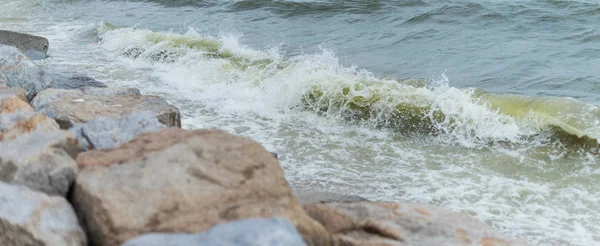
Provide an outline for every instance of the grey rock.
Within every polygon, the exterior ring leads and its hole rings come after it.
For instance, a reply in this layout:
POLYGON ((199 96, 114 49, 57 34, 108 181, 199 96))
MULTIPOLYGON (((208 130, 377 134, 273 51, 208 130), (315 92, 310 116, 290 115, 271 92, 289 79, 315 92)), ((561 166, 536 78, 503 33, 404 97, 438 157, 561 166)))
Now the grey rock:
POLYGON ((0 30, 0 44, 16 47, 24 53, 31 59, 42 59, 46 58, 47 53, 49 46, 49 42, 46 38, 38 36, 9 31, 4 30, 0 30))
POLYGON ((80 146, 74 135, 65 131, 55 131, 53 132, 36 132, 7 141, 0 142, 0 181, 8 183, 21 185, 53 195, 58 195, 65 196, 76 177, 77 171, 77 165, 73 158, 80 152, 80 146))
POLYGON ((142 133, 148 132, 165 127, 164 125, 159 122, 155 114, 150 111, 143 111, 127 115, 121 118, 105 117, 101 117, 83 124, 77 125, 69 130, 77 135, 78 140, 82 143, 82 147, 86 150, 91 149, 102 149, 113 148, 131 140, 142 133))
POLYGON ((86 237, 78 222, 76 215, 67 200, 61 197, 51 196, 20 186, 12 185, 0 182, 0 245, 11 246, 23 246, 28 245, 52 246, 56 245, 67 246, 81 246, 86 245, 86 237))
POLYGON ((9 87, 23 88, 25 91, 29 102, 38 93, 42 90, 48 88, 52 85, 52 80, 50 77, 46 76, 43 70, 31 61, 17 49, 10 46, 0 45, 0 82, 5 84, 9 87))
POLYGON ((294 189, 294 194, 301 204, 329 203, 352 202, 370 201, 369 200, 359 196, 339 194, 337 193, 321 191, 301 190, 294 189))
POLYGON ((141 92, 136 88, 116 87, 106 88, 88 87, 84 87, 80 89, 84 93, 89 95, 108 96, 116 95, 125 96, 141 96, 141 92))
POLYGON ((306 245, 302 238, 294 226, 284 219, 278 218, 272 218, 270 219, 248 219, 235 221, 216 226, 207 231, 197 234, 166 234, 156 233, 146 234, 130 240, 124 243, 123 246, 163 246, 167 245, 172 246, 250 246, 278 246, 282 245, 289 246, 302 246, 306 245))
POLYGON ((50 73, 46 73, 53 81, 52 88, 63 89, 76 89, 84 87, 107 87, 105 84, 92 78, 85 76, 78 75, 72 76, 66 76, 62 74, 54 73, 50 73))
POLYGON ((56 89, 52 88, 43 91, 31 102, 35 110, 46 115, 51 118, 55 119, 62 129, 68 129, 77 124, 85 123, 101 117, 108 117, 119 118, 137 112, 146 111, 150 111, 154 112, 159 122, 169 127, 181 127, 181 118, 179 110, 161 97, 149 95, 141 95, 137 89, 133 88, 107 88, 86 87, 73 90, 56 89))

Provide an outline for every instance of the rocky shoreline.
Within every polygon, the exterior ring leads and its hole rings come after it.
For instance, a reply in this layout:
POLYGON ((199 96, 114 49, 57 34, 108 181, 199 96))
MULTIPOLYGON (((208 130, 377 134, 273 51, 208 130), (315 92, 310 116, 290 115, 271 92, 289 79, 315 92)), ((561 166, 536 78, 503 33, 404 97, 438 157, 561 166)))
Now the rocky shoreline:
POLYGON ((134 88, 111 88, 91 78, 54 75, 39 67, 32 59, 45 59, 49 43, 45 38, 0 30, 0 245, 128 245, 349 245, 526 245, 526 243, 500 235, 483 223, 463 214, 432 206, 407 203, 390 203, 372 202, 360 197, 316 191, 292 191, 274 153, 270 153, 255 141, 216 129, 182 130, 180 110, 158 96, 144 95, 134 88))

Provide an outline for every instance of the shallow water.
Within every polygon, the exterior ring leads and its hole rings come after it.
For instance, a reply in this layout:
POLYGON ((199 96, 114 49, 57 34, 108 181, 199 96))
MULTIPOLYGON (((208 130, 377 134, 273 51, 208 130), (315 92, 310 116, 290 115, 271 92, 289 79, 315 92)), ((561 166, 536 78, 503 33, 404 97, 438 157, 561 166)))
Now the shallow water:
POLYGON ((0 0, 0 28, 42 35, 50 38, 49 58, 40 63, 54 69, 86 74, 112 86, 134 86, 146 93, 162 95, 182 110, 184 128, 216 127, 256 139, 271 151, 277 152, 292 186, 337 191, 385 201, 409 201, 438 205, 473 215, 502 233, 544 245, 592 245, 600 243, 600 165, 598 161, 598 140, 600 136, 600 50, 596 44, 600 39, 600 4, 592 1, 476 1, 470 0, 342 1, 89 1, 45 0, 0 0), (400 78, 424 78, 425 82, 401 81, 400 78))

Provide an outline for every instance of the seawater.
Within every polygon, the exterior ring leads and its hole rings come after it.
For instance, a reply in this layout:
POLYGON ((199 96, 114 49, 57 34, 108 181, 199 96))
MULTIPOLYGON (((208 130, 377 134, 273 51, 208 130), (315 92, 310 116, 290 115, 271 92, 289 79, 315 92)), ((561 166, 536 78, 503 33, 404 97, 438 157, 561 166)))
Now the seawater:
POLYGON ((600 245, 600 165, 598 159, 600 132, 600 27, 600 4, 594 1, 572 0, 505 1, 499 0, 313 1, 309 0, 195 1, 0 0, 0 28, 46 36, 50 41, 49 57, 39 64, 66 73, 86 74, 110 85, 138 87, 144 93, 161 95, 181 109, 184 128, 219 128, 255 139, 278 155, 292 187, 335 191, 385 201, 407 201, 437 205, 472 215, 502 233, 542 245, 600 245))

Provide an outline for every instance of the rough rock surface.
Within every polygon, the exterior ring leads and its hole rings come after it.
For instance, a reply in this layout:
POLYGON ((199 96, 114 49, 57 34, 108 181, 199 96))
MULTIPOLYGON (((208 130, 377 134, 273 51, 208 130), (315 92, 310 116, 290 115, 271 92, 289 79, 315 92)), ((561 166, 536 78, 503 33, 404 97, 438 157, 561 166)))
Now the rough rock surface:
POLYGON ((14 98, 19 99, 26 102, 27 100, 26 94, 24 90, 21 88, 11 88, 7 85, 3 83, 0 83, 0 100, 8 99, 10 98, 14 98))
MULTIPOLYGON (((105 84, 92 78, 86 76, 80 75, 73 75, 73 76, 66 74, 62 74, 54 72, 45 72, 53 81, 52 88, 63 89, 76 89, 86 87, 107 87, 105 84)), ((47 68, 46 71, 50 71, 47 68)))
POLYGON ((49 42, 47 38, 32 35, 9 31, 4 30, 0 30, 0 44, 11 46, 13 46, 19 49, 24 53, 31 59, 43 59, 46 57, 49 46, 49 42))
POLYGON ((205 232, 197 234, 160 234, 158 233, 146 234, 126 242, 123 246, 165 246, 163 245, 176 246, 207 245, 214 246, 302 246, 306 245, 297 231, 286 219, 277 218, 271 219, 248 219, 231 222, 216 226, 205 232))
POLYGON ((318 221, 338 240, 340 245, 413 245, 417 246, 440 245, 478 245, 487 246, 526 245, 522 242, 507 238, 494 232, 485 224, 466 215, 431 206, 405 203, 382 203, 359 202, 355 203, 340 203, 304 205, 305 211, 313 218, 318 221))
POLYGON ((7 129, 12 127, 19 122, 27 119, 34 114, 33 109, 30 105, 23 100, 19 99, 17 95, 9 96, 4 98, 0 98, 0 132, 7 129))
POLYGON ((82 246, 86 245, 86 240, 85 235, 79 224, 74 212, 69 203, 63 197, 51 196, 37 192, 22 186, 12 185, 0 182, 0 245, 7 246, 28 246, 32 245, 41 246, 52 246, 56 245, 65 246, 82 246))
POLYGON ((17 49, 10 46, 0 45, 0 83, 6 84, 9 87, 23 88, 27 96, 29 102, 38 92, 51 86, 52 81, 49 77, 45 75, 44 71, 31 61, 17 49))
POLYGON ((78 140, 81 142, 84 149, 102 149, 113 148, 131 140, 135 137, 143 133, 157 130, 165 126, 159 122, 155 114, 150 111, 144 111, 127 115, 121 118, 101 117, 83 124, 77 125, 69 130, 77 135, 78 140))
POLYGON ((181 122, 179 110, 175 106, 168 104, 162 97, 147 95, 141 95, 137 89, 129 88, 107 88, 86 87, 73 90, 56 89, 52 88, 43 91, 31 102, 36 111, 43 113, 56 120, 59 125, 62 129, 68 129, 74 125, 87 122, 102 117, 113 117, 117 118, 125 116, 135 112, 146 111, 151 111, 155 113, 158 121, 169 127, 181 127, 181 122))
POLYGON ((91 245, 117 245, 129 239, 148 232, 173 232, 186 233, 201 232, 215 225, 234 220, 256 217, 283 217, 291 221, 308 242, 329 238, 322 226, 308 217, 292 194, 276 159, 258 143, 246 138, 234 136, 220 130, 202 130, 188 131, 176 128, 167 128, 155 132, 143 134, 116 149, 91 151, 80 154, 77 158, 80 171, 74 186, 71 200, 82 222, 87 229, 91 245))
POLYGON ((14 113, 18 111, 22 111, 33 112, 33 108, 26 102, 22 100, 17 97, 8 97, 10 98, 0 99, 0 114, 9 114, 14 113))
POLYGON ((77 165, 73 159, 79 151, 80 146, 74 135, 65 131, 55 131, 53 132, 36 132, 7 141, 0 142, 0 181, 13 184, 23 185, 36 190, 42 191, 51 195, 58 195, 65 196, 71 185, 75 179, 77 171, 77 165))
POLYGON ((10 113, 0 114, 0 131, 3 131, 8 129, 12 127, 18 123, 29 118, 34 115, 34 113, 30 111, 17 111, 13 113, 10 113))
POLYGON ((369 200, 362 197, 351 195, 347 195, 330 192, 308 190, 294 189, 294 194, 301 204, 311 204, 322 203, 345 202, 354 202, 367 201, 369 200))
POLYGON ((26 119, 20 121, 15 124, 11 127, 0 132, 0 141, 5 141, 14 139, 25 134, 29 134, 35 132, 50 132, 54 131, 59 130, 59 126, 54 120, 49 118, 44 115, 39 114, 35 114, 30 117, 26 119))

